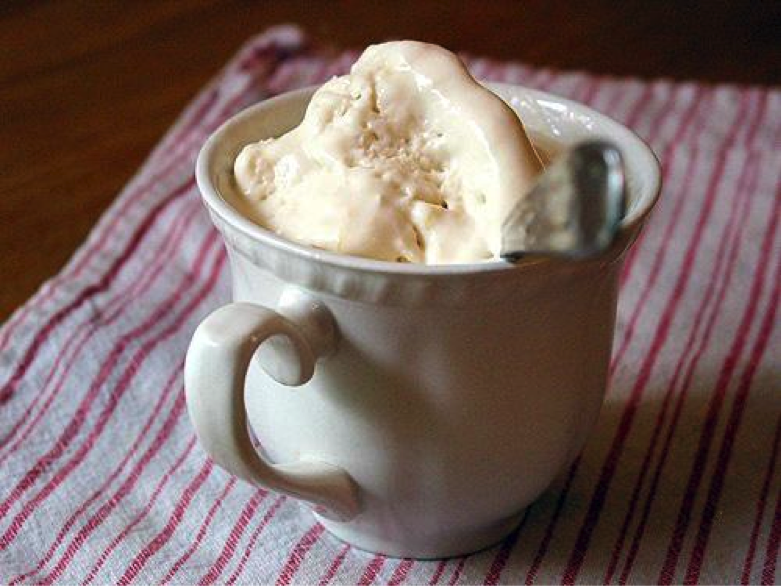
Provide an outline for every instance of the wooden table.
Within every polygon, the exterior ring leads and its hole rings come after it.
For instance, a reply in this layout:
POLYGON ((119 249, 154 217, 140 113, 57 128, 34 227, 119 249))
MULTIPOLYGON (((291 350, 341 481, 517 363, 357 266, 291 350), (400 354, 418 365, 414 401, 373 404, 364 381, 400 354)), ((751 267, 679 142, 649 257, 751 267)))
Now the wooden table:
POLYGON ((58 271, 181 109, 247 37, 274 23, 298 22, 322 42, 344 47, 357 47, 388 38, 415 38, 435 42, 453 49, 550 66, 615 74, 779 85, 779 3, 774 0, 643 1, 492 1, 425 2, 421 0, 369 1, 324 1, 170 0, 155 2, 5 0, 0 6, 0 268, 0 322, 45 280, 58 271))

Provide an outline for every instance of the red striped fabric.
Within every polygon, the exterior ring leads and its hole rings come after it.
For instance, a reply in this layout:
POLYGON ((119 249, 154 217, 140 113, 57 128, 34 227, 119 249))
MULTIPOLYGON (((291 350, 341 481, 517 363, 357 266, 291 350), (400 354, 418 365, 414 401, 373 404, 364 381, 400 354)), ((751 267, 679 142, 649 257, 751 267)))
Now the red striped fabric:
POLYGON ((252 39, 185 111, 66 267, 0 328, 0 583, 278 583, 359 584, 648 583, 779 583, 779 352, 779 216, 780 96, 775 89, 620 79, 563 72, 464 56, 476 76, 528 85, 586 102, 629 125, 651 144, 661 159, 666 184, 658 209, 623 268, 609 393, 598 426, 580 457, 549 491, 529 507, 520 526, 499 545, 473 555, 444 561, 396 560, 359 551, 334 539, 292 500, 258 491, 213 468, 195 441, 184 410, 180 361, 196 323, 230 295, 224 250, 201 205, 191 176, 196 152, 206 136, 230 114, 263 97, 318 82, 346 70, 358 52, 332 53, 311 45, 299 30, 282 26, 252 39))
POLYGON ((188 548, 176 561, 171 567, 161 581, 160 584, 169 584, 179 570, 184 566, 193 554, 199 547, 210 525, 223 501, 233 488, 236 482, 236 478, 231 478, 226 484, 223 490, 210 508, 194 539, 188 548))
MULTIPOLYGON (((721 309, 730 282, 729 278, 736 260, 742 232, 748 217, 747 210, 749 199, 745 196, 743 200, 744 205, 741 211, 736 214, 732 209, 730 222, 737 224, 730 241, 731 249, 728 253, 727 265, 719 262, 725 257, 728 238, 723 239, 717 252, 718 262, 712 271, 710 278, 713 282, 720 281, 716 302, 709 307, 712 295, 718 287, 710 288, 694 319, 693 325, 685 345, 685 351, 678 360, 673 375, 662 400, 661 408, 655 420, 654 431, 643 460, 640 472, 636 480, 620 534, 614 547, 610 564, 604 581, 610 583, 617 568, 619 557, 624 545, 626 535, 638 504, 647 473, 654 457, 660 435, 663 431, 668 409, 675 393, 679 392, 682 398, 689 388, 689 383, 692 379, 693 370, 706 347, 721 309), (701 335, 696 347, 696 334, 700 333, 699 326, 706 314, 707 307, 711 311, 705 330, 701 335), (683 386, 679 384, 685 363, 688 367, 683 386), (727 271, 720 280, 722 267, 727 267, 727 271), (693 355, 688 351, 697 348, 693 355)), ((639 526, 641 532, 647 520, 648 506, 639 526)), ((666 439, 662 453, 668 452, 671 434, 666 439)), ((672 417, 674 422, 678 421, 679 408, 672 417)), ((660 475, 655 475, 652 486, 656 486, 660 475)), ((741 189, 740 194, 747 194, 749 189, 741 189)), ((627 578, 624 573, 619 581, 623 581, 627 578)), ((738 203, 742 198, 738 197, 734 200, 738 203)), ((675 428, 676 424, 672 422, 671 429, 675 428)), ((744 173, 743 177, 749 176, 749 173, 744 173)))
POLYGON ((259 490, 247 503, 241 513, 238 521, 234 526, 228 538, 225 542, 219 555, 212 566, 201 578, 199 582, 201 586, 213 583, 217 580, 224 570, 227 564, 234 554, 241 538, 259 506, 267 493, 259 490))
POLYGON ((777 575, 777 565, 779 561, 780 549, 780 499, 778 496, 772 519, 772 526, 769 534, 761 576, 761 584, 768 585, 779 583, 777 575))
POLYGON ((293 550, 276 582, 277 586, 285 586, 290 585, 306 554, 314 545, 324 531, 324 527, 317 522, 311 529, 304 534, 293 550))
MULTIPOLYGON (((777 450, 771 451, 771 453, 761 492, 757 502, 757 511, 745 560, 741 580, 742 585, 750 584, 752 570, 755 560, 758 539, 760 534, 760 525, 763 519, 767 501, 777 463, 777 450)), ((780 440, 780 426, 778 422, 777 430, 772 443, 772 446, 776 447, 780 440)))

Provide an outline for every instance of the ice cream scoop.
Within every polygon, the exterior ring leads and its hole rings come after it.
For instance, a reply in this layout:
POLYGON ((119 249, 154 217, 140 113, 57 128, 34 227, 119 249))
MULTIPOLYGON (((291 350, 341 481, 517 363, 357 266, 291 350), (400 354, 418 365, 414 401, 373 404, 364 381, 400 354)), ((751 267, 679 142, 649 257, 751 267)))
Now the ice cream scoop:
POLYGON ((435 45, 411 41, 398 41, 369 47, 353 66, 349 75, 333 78, 315 92, 300 125, 284 135, 245 146, 235 161, 234 173, 245 215, 264 227, 296 242, 341 253, 389 261, 435 263, 465 263, 498 257, 501 251, 502 225, 509 212, 530 189, 543 167, 518 117, 505 102, 475 80, 455 54, 435 45))

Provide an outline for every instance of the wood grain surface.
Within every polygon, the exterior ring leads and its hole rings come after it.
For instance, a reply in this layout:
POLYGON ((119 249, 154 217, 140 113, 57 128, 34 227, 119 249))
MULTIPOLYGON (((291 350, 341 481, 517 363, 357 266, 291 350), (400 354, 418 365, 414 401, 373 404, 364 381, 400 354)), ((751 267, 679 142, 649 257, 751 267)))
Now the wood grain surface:
POLYGON ((578 69, 620 75, 779 85, 780 59, 779 1, 745 1, 558 1, 530 0, 426 2, 422 0, 370 1, 317 1, 176 0, 154 2, 5 0, 0 6, 0 245, 0 321, 4 320, 44 282, 59 270, 186 103, 248 37, 275 23, 299 23, 321 43, 342 47, 357 47, 388 38, 415 38, 439 43, 452 49, 565 69, 578 69))

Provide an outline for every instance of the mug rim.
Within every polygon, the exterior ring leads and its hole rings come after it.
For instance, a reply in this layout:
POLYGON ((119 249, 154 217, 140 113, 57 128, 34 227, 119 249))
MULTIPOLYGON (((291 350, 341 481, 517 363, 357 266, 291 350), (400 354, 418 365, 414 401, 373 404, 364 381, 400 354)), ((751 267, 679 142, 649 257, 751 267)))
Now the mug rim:
MULTIPOLYGON (((273 113, 277 109, 308 99, 321 86, 315 85, 286 92, 247 107, 230 117, 209 136, 198 153, 195 170, 196 181, 203 201, 210 212, 222 219, 221 223, 238 231, 256 243, 305 260, 332 267, 376 274, 434 276, 494 273, 534 266, 560 264, 559 260, 531 256, 512 262, 497 258, 466 263, 434 264, 393 262, 342 254, 293 242, 257 224, 242 214, 221 195, 213 180, 216 162, 232 129, 265 112, 273 113)), ((546 102, 564 106, 578 114, 598 121, 610 130, 611 137, 622 148, 632 149, 638 156, 645 158, 650 180, 638 196, 637 203, 621 221, 618 242, 623 242, 622 251, 631 242, 659 199, 661 188, 661 173, 659 160, 646 142, 632 130, 612 118, 578 102, 551 93, 533 89, 517 84, 480 82, 496 93, 499 88, 515 94, 520 91, 539 102, 546 102)))

